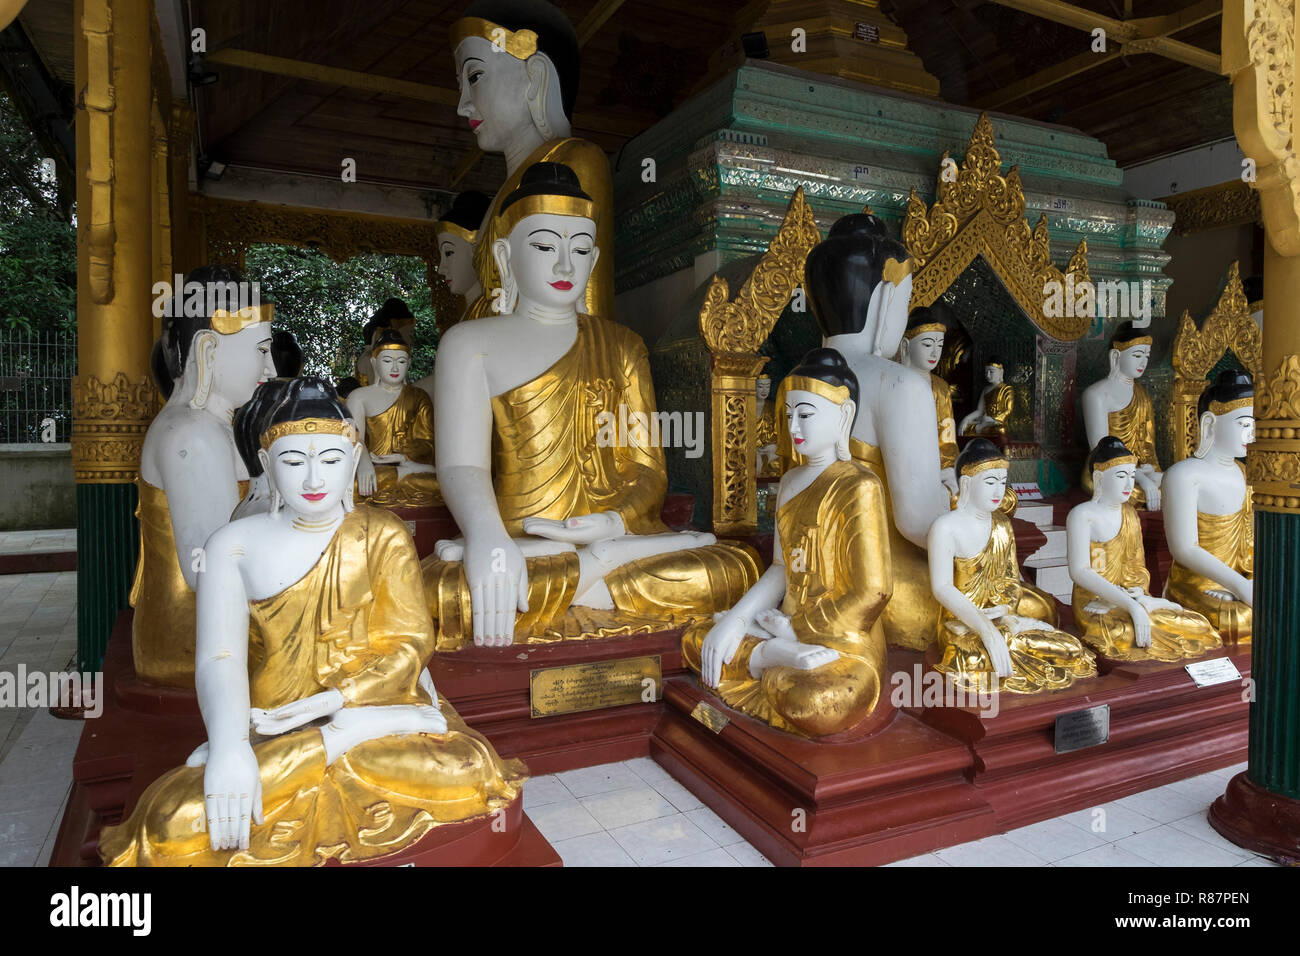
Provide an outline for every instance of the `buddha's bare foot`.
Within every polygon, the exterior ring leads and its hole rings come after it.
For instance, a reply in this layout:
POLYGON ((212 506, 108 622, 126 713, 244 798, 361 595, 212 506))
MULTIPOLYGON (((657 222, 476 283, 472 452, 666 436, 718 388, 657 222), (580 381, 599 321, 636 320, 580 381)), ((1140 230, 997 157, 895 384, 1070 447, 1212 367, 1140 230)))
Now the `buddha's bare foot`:
MULTIPOLYGON (((785 666, 803 670, 812 670, 837 660, 840 656, 837 650, 819 645, 807 644, 798 641, 777 638, 763 643, 754 652, 760 656, 759 668, 763 670, 776 666, 785 666)), ((755 669, 751 656, 751 675, 755 669)))

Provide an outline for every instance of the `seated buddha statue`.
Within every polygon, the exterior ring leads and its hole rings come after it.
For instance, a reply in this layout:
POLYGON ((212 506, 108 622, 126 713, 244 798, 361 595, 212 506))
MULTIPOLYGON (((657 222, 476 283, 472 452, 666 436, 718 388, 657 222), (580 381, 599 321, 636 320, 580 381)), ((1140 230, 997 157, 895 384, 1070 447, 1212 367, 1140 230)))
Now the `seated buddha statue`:
MULTIPOLYGON (((194 686, 195 596, 202 545, 214 530, 226 523, 247 489, 248 476, 237 452, 231 422, 233 410, 248 401, 258 384, 275 376, 271 353, 273 306, 268 303, 234 312, 216 308, 208 315, 166 317, 162 337, 166 375, 175 384, 169 399, 146 431, 137 483, 139 491, 140 555, 131 592, 133 655, 136 677, 150 683, 181 688, 194 686)), ((235 271, 219 267, 203 267, 190 273, 185 284, 242 283, 242 277, 235 271)))
POLYGON ((363 327, 363 347, 355 362, 353 377, 362 385, 374 384, 376 380, 373 367, 374 347, 382 331, 391 329, 399 333, 409 348, 414 346, 415 318, 404 301, 396 297, 389 297, 367 321, 363 327))
POLYGON ((272 409, 280 402, 292 378, 277 377, 259 385, 248 402, 236 409, 232 417, 232 427, 237 451, 249 477, 247 492, 232 513, 231 520, 269 511, 271 507, 271 492, 268 477, 262 467, 258 453, 263 422, 272 409))
POLYGON ((466 118, 482 152, 504 154, 507 176, 492 202, 476 240, 474 262, 482 294, 467 310, 468 319, 491 315, 504 283, 493 251, 496 241, 505 237, 501 213, 503 202, 518 188, 523 172, 539 161, 564 164, 573 170, 594 202, 596 230, 594 245, 605 252, 593 268, 582 309, 585 314, 614 319, 614 206, 609 161, 601 147, 571 135, 570 123, 578 86, 580 56, 576 31, 563 12, 546 0, 474 0, 451 29, 451 43, 461 96, 457 113, 466 118))
POLYGON ((464 539, 442 542, 423 565, 430 610, 437 623, 439 650, 456 650, 468 643, 494 646, 652 632, 679 623, 706 624, 718 610, 731 607, 759 576, 754 550, 717 542, 710 534, 670 533, 660 518, 667 480, 663 449, 629 428, 625 439, 610 440, 601 421, 656 416, 647 352, 639 335, 605 318, 580 313, 587 279, 599 256, 593 205, 571 168, 540 162, 527 170, 496 216, 494 256, 504 284, 504 313, 454 325, 440 341, 436 375, 437 455, 443 495, 464 539))
POLYGON ((1170 466, 1162 483, 1165 532, 1172 561, 1163 596, 1206 616, 1226 643, 1249 642, 1252 632, 1254 531, 1251 489, 1240 461, 1255 436, 1253 385, 1248 375, 1227 369, 1202 394, 1198 402, 1200 441, 1194 455, 1170 466))
POLYGON ((1004 382, 1004 365, 1000 358, 995 357, 988 360, 985 365, 986 386, 982 391, 975 409, 963 418, 960 427, 961 434, 1005 438, 1007 434, 1007 422, 1014 407, 1014 393, 1010 385, 1004 382))
MULTIPOLYGON (((1153 339, 1146 331, 1134 329, 1131 322, 1124 322, 1112 336, 1109 353, 1110 372, 1106 378, 1094 383, 1084 390, 1082 400, 1085 429, 1090 447, 1094 447, 1107 434, 1118 438, 1138 460, 1137 483, 1130 504, 1154 511, 1160 510, 1160 491, 1162 475, 1155 445, 1155 428, 1152 403, 1146 391, 1138 382, 1149 362, 1153 339)), ((1082 485, 1091 494, 1092 468, 1085 466, 1082 485)))
POLYGON ((196 690, 208 740, 185 763, 151 783, 123 824, 104 828, 98 851, 108 865, 318 865, 332 859, 345 863, 379 858, 409 848, 438 825, 469 819, 505 806, 517 796, 524 778, 521 763, 501 760, 487 740, 468 728, 434 688, 425 668, 435 640, 422 595, 415 546, 401 519, 384 510, 351 503, 354 470, 365 452, 347 412, 324 379, 296 379, 266 419, 258 454, 275 493, 272 511, 233 521, 207 539, 207 566, 199 582, 196 690))
POLYGON ((942 357, 947 326, 938 312, 930 307, 920 307, 913 310, 899 346, 898 361, 904 366, 922 374, 931 388, 936 414, 942 482, 952 495, 958 494, 954 466, 958 451, 950 387, 948 382, 933 372, 942 357))
POLYGON ((376 382, 350 392, 346 401, 368 453, 359 463, 357 475, 357 493, 379 507, 425 507, 441 503, 434 464, 434 420, 432 402, 423 390, 407 383, 410 360, 410 346, 396 329, 384 329, 375 341, 372 362, 376 382))
POLYGON ((1074 584, 1072 602, 1075 622, 1082 630, 1083 640, 1101 656, 1114 659, 1175 661, 1199 656, 1222 645, 1218 633, 1203 615, 1149 594, 1150 575, 1146 567, 1139 519, 1131 502, 1140 462, 1117 436, 1104 436, 1090 454, 1092 499, 1071 509, 1066 523, 1068 568, 1074 584))
MULTIPOLYGON (((827 238, 811 250, 805 264, 805 291, 823 337, 823 345, 841 352, 858 380, 861 396, 849 446, 854 459, 866 465, 882 483, 889 519, 889 550, 895 591, 883 614, 885 635, 891 645, 924 650, 934 638, 939 608, 930 589, 925 551, 926 537, 933 520, 950 509, 949 493, 942 483, 932 387, 928 381, 895 361, 907 321, 912 282, 910 258, 902 245, 886 236, 882 222, 870 214, 853 214, 834 223, 827 238)), ((789 458, 797 463, 797 450, 789 458)))
POLYGON ((780 464, 777 448, 778 428, 776 422, 776 406, 770 401, 771 387, 771 378, 766 375, 759 375, 756 380, 756 476, 761 477, 778 477, 780 473, 780 464))
POLYGON ((930 582, 943 609, 937 635, 940 657, 935 669, 949 676, 958 687, 979 693, 996 690, 1023 693, 1062 689, 1078 679, 1097 675, 1094 655, 1076 637, 1061 631, 1038 613, 1044 599, 1019 578, 1014 534, 1009 518, 998 509, 1006 491, 1009 461, 988 439, 976 439, 965 447, 955 463, 960 489, 956 508, 935 521, 929 536, 930 582))
POLYGON ((785 731, 812 737, 849 731, 876 708, 884 680, 886 649, 881 614, 892 594, 887 511, 881 482, 869 468, 853 459, 848 448, 859 395, 856 378, 839 352, 816 348, 782 382, 777 399, 792 445, 803 462, 784 473, 778 490, 772 564, 736 605, 721 614, 708 634, 692 633, 683 641, 683 659, 730 706, 785 731))

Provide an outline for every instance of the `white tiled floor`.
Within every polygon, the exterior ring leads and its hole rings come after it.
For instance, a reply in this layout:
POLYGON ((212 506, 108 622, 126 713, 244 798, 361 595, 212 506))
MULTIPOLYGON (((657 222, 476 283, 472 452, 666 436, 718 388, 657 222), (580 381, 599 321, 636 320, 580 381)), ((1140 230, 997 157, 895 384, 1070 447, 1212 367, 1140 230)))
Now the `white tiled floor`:
POLYGON ((11 553, 51 551, 76 551, 77 533, 75 529, 60 530, 16 531, 0 532, 0 553, 11 553))

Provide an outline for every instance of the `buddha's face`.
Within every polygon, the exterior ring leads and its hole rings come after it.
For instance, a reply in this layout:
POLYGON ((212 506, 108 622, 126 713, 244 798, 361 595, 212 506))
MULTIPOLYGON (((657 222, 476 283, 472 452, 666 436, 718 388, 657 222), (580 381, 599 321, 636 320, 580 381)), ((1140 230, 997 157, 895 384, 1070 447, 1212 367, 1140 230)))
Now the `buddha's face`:
POLYGON ((769 378, 758 378, 756 381, 756 394, 759 401, 766 401, 770 395, 771 389, 771 382, 769 378))
POLYGON ((1142 344, 1123 350, 1112 350, 1115 357, 1117 371, 1122 375, 1131 379, 1136 379, 1142 376, 1148 364, 1150 355, 1150 346, 1142 344))
POLYGON ((989 468, 970 475, 963 475, 960 482, 963 493, 967 501, 979 511, 991 513, 997 509, 1005 496, 1008 473, 1005 468, 989 468))
POLYGON ((852 417, 852 402, 838 404, 820 395, 810 392, 792 389, 785 393, 784 412, 794 452, 806 457, 816 457, 833 451, 838 441, 848 435, 852 417))
POLYGON ((234 406, 242 405, 249 400, 258 385, 277 376, 271 354, 272 332, 270 323, 257 323, 230 335, 217 334, 215 347, 212 353, 213 390, 221 395, 234 406))
POLYGON ((1136 481, 1137 465, 1128 463, 1101 469, 1093 469, 1094 498, 1107 505, 1116 506, 1126 503, 1131 499, 1136 481))
POLYGON ((592 220, 582 217, 539 213, 522 218, 508 237, 508 268, 518 288, 520 296, 545 307, 560 310, 574 309, 583 299, 589 278, 599 254, 595 241, 596 227, 592 220))
POLYGON ((934 369, 942 356, 945 335, 941 332, 925 332, 908 339, 904 339, 906 365, 910 367, 928 372, 934 369))
POLYGON ((317 518, 336 513, 347 494, 351 492, 358 447, 342 435, 316 432, 284 435, 273 442, 270 448, 259 453, 265 470, 288 510, 306 518, 317 518))
POLYGON ((449 232, 444 232, 436 235, 440 256, 438 273, 446 282, 449 289, 453 295, 464 295, 472 289, 477 281, 473 263, 473 247, 461 237, 449 232))
POLYGON ((1215 416, 1213 437, 1216 453, 1233 458, 1243 458, 1247 452, 1247 446, 1255 441, 1255 421, 1253 407, 1249 406, 1223 415, 1215 416))
POLYGON ((988 365, 985 369, 986 382, 990 385, 1002 384, 1004 373, 1003 367, 996 365, 988 365))
POLYGON ((530 112, 528 100, 530 81, 527 63, 502 50, 495 49, 489 40, 481 37, 468 37, 460 43, 455 52, 458 82, 461 94, 457 113, 468 120, 479 147, 485 152, 503 152, 520 127, 530 128, 535 125, 530 112))
POLYGON ((378 383, 390 386, 400 385, 406 382, 410 361, 410 355, 406 351, 396 348, 386 348, 377 352, 372 361, 378 383))

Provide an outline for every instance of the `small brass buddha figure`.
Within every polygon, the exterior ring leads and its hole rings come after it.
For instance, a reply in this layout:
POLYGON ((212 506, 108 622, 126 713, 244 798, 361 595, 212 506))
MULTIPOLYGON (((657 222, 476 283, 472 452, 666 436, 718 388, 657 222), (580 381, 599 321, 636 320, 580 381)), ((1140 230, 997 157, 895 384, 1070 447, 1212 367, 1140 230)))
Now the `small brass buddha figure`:
POLYGON ((1094 655, 1076 637, 1056 629, 1041 612, 1045 597, 1020 580, 1011 520, 998 509, 1006 492, 1008 461, 987 438, 970 441, 955 463, 961 492, 954 510, 935 521, 929 536, 930 581, 942 609, 938 634, 940 659, 935 669, 949 676, 958 687, 977 692, 1003 691, 1025 693, 1061 689, 1097 673, 1094 655))
MULTIPOLYGON (((1137 484, 1131 499, 1131 505, 1155 511, 1160 509, 1161 467, 1156 453, 1153 407, 1148 394, 1138 381, 1149 364, 1153 338, 1149 333, 1134 328, 1130 321, 1119 326, 1112 338, 1109 352, 1110 370, 1108 377, 1085 388, 1082 401, 1085 427, 1090 447, 1095 447, 1103 437, 1110 435, 1119 439, 1138 460, 1137 484)), ((1082 483, 1085 491, 1091 493, 1092 469, 1085 465, 1082 483)))

